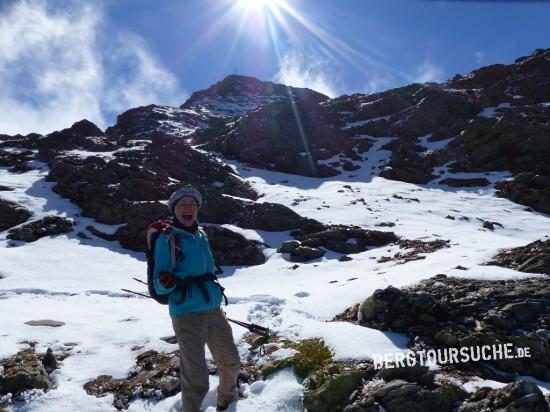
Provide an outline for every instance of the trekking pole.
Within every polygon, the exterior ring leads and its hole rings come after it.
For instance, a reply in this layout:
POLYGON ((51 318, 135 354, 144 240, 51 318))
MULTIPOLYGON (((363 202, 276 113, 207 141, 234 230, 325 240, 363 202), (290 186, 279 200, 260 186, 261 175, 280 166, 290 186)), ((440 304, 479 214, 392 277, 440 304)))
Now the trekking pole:
POLYGON ((269 332, 269 328, 263 327, 259 325, 240 321, 229 318, 227 318, 227 320, 234 323, 238 325, 246 328, 252 333, 258 334, 259 335, 267 339, 270 337, 269 332))
POLYGON ((141 296, 148 298, 152 298, 149 295, 141 293, 126 289, 122 288, 121 290, 126 292, 141 296))
MULTIPOLYGON (((257 334, 267 339, 269 338, 269 328, 263 327, 259 325, 240 321, 229 318, 227 320, 247 329, 252 333, 257 334)), ((148 298, 152 298, 149 295, 142 293, 122 288, 123 291, 130 293, 148 298)), ((139 281, 138 279, 134 278, 134 279, 139 281)))

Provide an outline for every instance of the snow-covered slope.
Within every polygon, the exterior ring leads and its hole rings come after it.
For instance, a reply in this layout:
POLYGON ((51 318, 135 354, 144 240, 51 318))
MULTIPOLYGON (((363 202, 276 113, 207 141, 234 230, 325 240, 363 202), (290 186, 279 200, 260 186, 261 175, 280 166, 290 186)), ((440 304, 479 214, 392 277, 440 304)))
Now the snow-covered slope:
MULTIPOLYGON (((384 163, 389 153, 375 144, 367 154, 369 161, 351 175, 342 175, 326 179, 309 178, 255 169, 236 163, 230 164, 263 196, 260 201, 286 204, 300 214, 326 223, 352 224, 371 229, 378 223, 394 222, 393 232, 405 238, 426 240, 447 239, 452 246, 427 255, 425 259, 401 264, 391 261, 380 264, 377 259, 400 250, 395 246, 376 248, 354 255, 351 261, 339 261, 340 254, 329 251, 324 257, 296 267, 276 250, 289 236, 288 232, 266 232, 227 226, 249 238, 266 242, 267 262, 260 266, 226 268, 221 280, 231 301, 226 311, 230 317, 263 325, 290 341, 320 336, 333 351, 336 360, 368 360, 376 354, 406 350, 407 340, 404 335, 388 333, 343 322, 326 322, 347 308, 363 300, 380 287, 409 285, 439 273, 483 279, 522 278, 528 274, 493 266, 482 266, 499 248, 519 246, 547 237, 550 220, 546 215, 530 212, 506 199, 495 197, 493 185, 483 188, 455 189, 439 184, 417 185, 383 179, 374 174, 371 162, 384 163), (483 221, 497 221, 503 225, 493 231, 482 228, 483 221), (459 265, 467 267, 467 271, 454 269, 459 265)), ((76 220, 75 231, 26 244, 7 240, 5 231, 0 234, 0 358, 11 356, 33 342, 40 353, 51 347, 57 355, 66 351, 70 354, 54 374, 56 389, 46 392, 27 393, 27 402, 14 402, 16 410, 43 411, 113 411, 111 395, 101 398, 86 395, 83 383, 103 374, 124 378, 134 364, 135 355, 148 350, 170 351, 176 348, 158 338, 173 334, 166 308, 150 300, 122 292, 121 287, 141 291, 145 288, 132 280, 133 275, 144 278, 146 266, 143 254, 124 250, 117 243, 95 238, 87 239, 76 236, 92 221, 81 216, 77 206, 51 192, 52 183, 45 181, 47 166, 35 163, 40 168, 19 174, 10 173, 4 168, 0 169, 0 183, 15 190, 2 192, 2 197, 30 208, 36 218, 51 212, 76 220), (51 319, 64 322, 62 327, 29 326, 25 322, 37 319, 51 319)), ((256 382, 246 388, 247 397, 231 409, 235 411, 301 411, 302 387, 298 378, 287 368, 262 382, 256 382)), ((157 402, 137 400, 130 404, 130 411, 175 411, 179 406, 179 395, 157 402)), ((250 356, 242 327, 233 326, 233 331, 243 359, 250 356)), ((214 411, 216 376, 212 376, 210 393, 205 400, 205 410, 214 411)), ((493 182, 506 178, 506 174, 481 175, 493 182)), ((93 223, 107 233, 117 228, 93 223)), ((541 390, 548 393, 550 384, 539 382, 541 390)), ((471 392, 476 385, 472 382, 467 389, 471 392)), ((445 171, 443 177, 457 177, 445 171)))

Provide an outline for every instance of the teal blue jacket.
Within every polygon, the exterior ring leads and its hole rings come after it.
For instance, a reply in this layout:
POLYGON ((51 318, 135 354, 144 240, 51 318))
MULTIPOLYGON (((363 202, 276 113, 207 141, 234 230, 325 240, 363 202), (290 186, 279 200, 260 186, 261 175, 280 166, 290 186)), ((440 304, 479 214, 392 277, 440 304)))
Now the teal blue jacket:
MULTIPOLYGON (((161 233, 155 243, 155 265, 153 277, 153 283, 157 294, 169 294, 169 313, 172 318, 188 314, 212 310, 220 307, 222 300, 222 293, 218 285, 210 281, 204 282, 210 297, 210 302, 206 302, 198 286, 194 283, 183 299, 181 290, 176 290, 175 286, 166 289, 158 280, 160 272, 172 272, 171 256, 169 240, 169 236, 161 233)), ((206 235, 198 229, 194 235, 176 227, 172 227, 173 235, 179 237, 184 258, 176 261, 176 267, 173 273, 176 277, 183 278, 187 276, 198 276, 208 273, 214 273, 215 264, 206 235)))

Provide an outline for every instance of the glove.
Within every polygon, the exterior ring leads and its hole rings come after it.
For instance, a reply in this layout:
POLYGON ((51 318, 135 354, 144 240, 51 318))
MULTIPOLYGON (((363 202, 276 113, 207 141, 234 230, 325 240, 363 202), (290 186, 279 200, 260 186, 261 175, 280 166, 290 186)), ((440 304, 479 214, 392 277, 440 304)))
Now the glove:
POLYGON ((175 276, 168 272, 160 272, 159 277, 159 283, 164 287, 168 289, 171 288, 175 285, 176 281, 175 276))

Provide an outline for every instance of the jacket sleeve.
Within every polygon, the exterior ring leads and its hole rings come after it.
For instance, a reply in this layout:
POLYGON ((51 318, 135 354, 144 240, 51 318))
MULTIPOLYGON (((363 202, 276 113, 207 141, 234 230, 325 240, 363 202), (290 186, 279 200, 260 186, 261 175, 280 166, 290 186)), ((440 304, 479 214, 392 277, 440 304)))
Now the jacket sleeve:
POLYGON ((214 273, 215 269, 215 261, 211 251, 210 245, 207 237, 205 235, 203 238, 204 244, 207 263, 206 264, 207 268, 205 273, 214 273))
POLYGON ((154 250, 155 264, 153 276, 153 284, 155 289, 158 294, 168 294, 175 290, 176 286, 169 288, 165 288, 159 281, 159 274, 162 272, 167 272, 172 273, 171 260, 170 253, 170 249, 166 235, 160 234, 157 239, 154 246, 154 250))

